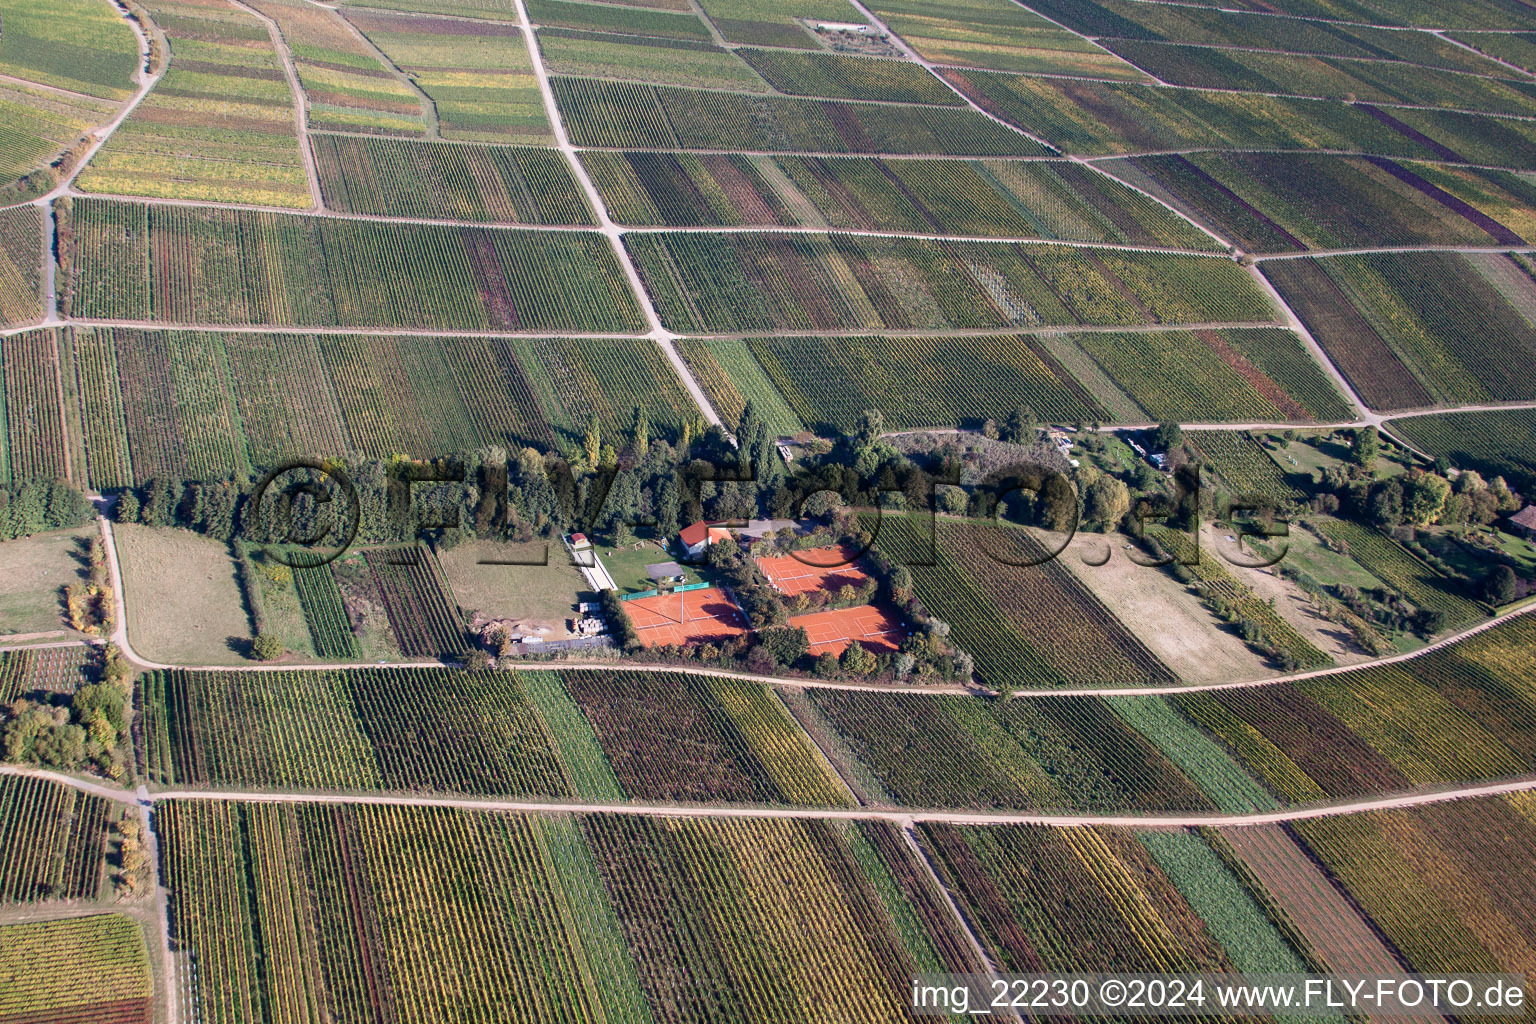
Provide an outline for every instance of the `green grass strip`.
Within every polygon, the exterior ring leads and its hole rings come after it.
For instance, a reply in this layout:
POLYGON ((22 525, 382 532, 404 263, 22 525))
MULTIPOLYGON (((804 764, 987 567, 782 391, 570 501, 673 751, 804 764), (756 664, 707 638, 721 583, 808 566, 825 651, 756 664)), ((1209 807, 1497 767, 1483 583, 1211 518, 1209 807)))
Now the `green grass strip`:
POLYGON ((558 675, 547 671, 526 671, 516 674, 555 741, 568 776, 578 795, 587 800, 621 802, 627 798, 588 720, 566 690, 558 675))
POLYGON ((1276 798, 1254 779, 1223 749, 1159 696, 1106 698, 1106 702, 1116 715, 1141 733, 1196 784, 1223 812, 1236 813, 1277 809, 1280 805, 1276 798))

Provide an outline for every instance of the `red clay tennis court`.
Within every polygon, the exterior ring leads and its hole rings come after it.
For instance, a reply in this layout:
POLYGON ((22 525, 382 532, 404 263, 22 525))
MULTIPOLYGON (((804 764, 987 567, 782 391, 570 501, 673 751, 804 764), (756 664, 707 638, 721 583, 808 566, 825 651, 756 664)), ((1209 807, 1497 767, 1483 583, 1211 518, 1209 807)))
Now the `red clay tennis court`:
POLYGON ((675 594, 643 598, 625 602, 625 606, 643 644, 648 647, 708 642, 721 642, 747 633, 747 623, 743 614, 718 587, 675 594))
POLYGON ((828 652, 839 655, 853 642, 857 641, 873 652, 897 650, 908 632, 896 611, 875 606, 861 606, 852 608, 821 612, 791 618, 788 624, 806 629, 810 642, 809 653, 813 656, 828 652))
POLYGON ((835 592, 846 584, 859 588, 869 579, 867 573, 850 563, 857 552, 844 546, 803 550, 794 555, 757 558, 757 563, 772 585, 787 596, 823 590, 835 592))

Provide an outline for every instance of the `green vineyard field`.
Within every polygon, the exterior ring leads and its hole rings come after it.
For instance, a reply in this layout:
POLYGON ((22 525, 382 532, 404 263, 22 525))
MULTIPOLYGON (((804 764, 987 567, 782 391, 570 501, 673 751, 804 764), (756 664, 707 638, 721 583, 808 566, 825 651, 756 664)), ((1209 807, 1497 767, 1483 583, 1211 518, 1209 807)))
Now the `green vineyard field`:
POLYGON ((588 151, 580 156, 617 222, 638 225, 689 226, 735 225, 828 226, 833 228, 984 237, 1038 238, 1214 251, 1216 242, 1154 201, 1104 175, 1065 162, 889 159, 588 151))
POLYGON ((72 341, 89 477, 96 487, 117 487, 159 476, 211 480, 294 457, 323 458, 355 452, 381 460, 400 453, 429 458, 473 451, 488 444, 574 451, 594 413, 605 431, 630 427, 635 404, 646 403, 656 437, 675 437, 694 408, 672 369, 650 341, 623 339, 525 339, 140 331, 135 329, 75 329, 64 334, 72 341))
POLYGON ((328 207, 343 212, 389 216, 523 224, 590 225, 596 221, 564 159, 555 151, 526 147, 491 147, 319 134, 312 137, 321 187, 328 207))
POLYGON ((1309 528, 1323 536, 1346 545, 1350 556, 1419 608, 1444 614, 1446 628, 1455 629, 1473 625, 1486 614, 1485 609, 1462 594, 1459 582, 1438 572, 1385 535, 1353 521, 1318 517, 1308 520, 1309 528))
POLYGON ((1536 410, 1512 410, 1501 412, 1432 415, 1392 420, 1389 429, 1416 446, 1436 456, 1444 456, 1457 465, 1479 471, 1487 477, 1506 476, 1510 484, 1522 492, 1529 492, 1536 484, 1536 410))
POLYGON ((411 791, 567 799, 662 801, 711 800, 739 803, 837 807, 852 802, 846 790, 770 689, 759 684, 678 674, 604 672, 520 673, 382 669, 262 673, 260 687, 247 686, 241 673, 164 672, 147 677, 144 693, 149 778, 165 785, 191 786, 411 791))
POLYGON ((20 206, 0 210, 0 325, 16 325, 38 320, 42 315, 42 261, 47 258, 43 250, 41 215, 36 207, 20 206))
POLYGON ((298 1013, 310 991, 323 992, 323 1011, 338 1020, 381 1014, 403 1022, 482 1019, 694 1022, 803 1019, 807 1009, 835 1024, 909 1019, 904 995, 914 971, 979 971, 980 964, 923 865, 891 824, 750 819, 723 821, 599 815, 530 816, 431 808, 222 804, 177 801, 163 809, 173 929, 178 947, 197 965, 204 1013, 249 1018, 255 993, 278 1014, 298 1013), (370 978, 351 970, 359 961, 376 965, 370 978))
POLYGON ((880 409, 890 430, 943 426, 990 418, 1004 419, 1022 403, 1046 420, 1065 422, 1110 418, 1095 401, 1048 353, 1024 336, 1002 336, 969 338, 816 338, 680 341, 677 346, 721 414, 734 422, 750 398, 761 412, 775 410, 771 425, 783 436, 808 428, 822 434, 852 431, 864 409, 880 409))
MULTIPOLYGON (((425 94, 437 116, 441 137, 457 141, 534 145, 551 145, 553 138, 528 49, 519 26, 505 23, 516 19, 510 3, 476 4, 475 21, 390 14, 374 10, 343 9, 343 15, 425 94)), ((411 3, 376 3, 367 7, 393 7, 411 11, 443 9, 437 3, 416 1, 411 3)))
POLYGON ((64 441, 64 423, 60 408, 54 330, 44 329, 0 338, 0 422, 5 426, 5 435, 0 444, 0 482, 18 482, 34 478, 61 479, 67 476, 68 455, 64 441))

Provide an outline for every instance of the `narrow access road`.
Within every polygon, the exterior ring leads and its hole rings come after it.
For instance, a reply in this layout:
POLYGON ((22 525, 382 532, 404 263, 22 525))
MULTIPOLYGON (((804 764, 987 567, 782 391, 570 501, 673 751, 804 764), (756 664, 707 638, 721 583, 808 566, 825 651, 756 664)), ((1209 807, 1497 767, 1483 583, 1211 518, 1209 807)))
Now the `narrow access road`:
POLYGON ((599 230, 608 238, 632 292, 650 328, 647 336, 658 345, 704 418, 710 425, 725 426, 714 407, 673 344, 677 336, 666 329, 642 280, 637 267, 624 245, 621 229, 612 219, 600 192, 596 187, 570 140, 553 93, 537 39, 524 0, 513 0, 548 119, 555 136, 556 146, 564 156, 599 221, 599 230))
POLYGON ((324 204, 316 166, 308 133, 308 99, 296 70, 292 54, 279 26, 273 19, 238 0, 228 0, 229 3, 260 21, 266 28, 275 52, 282 64, 293 98, 296 137, 311 197, 313 210, 323 209, 324 204))
POLYGON ((903 52, 909 60, 920 66, 964 101, 968 108, 1005 128, 1009 131, 1027 138, 1051 152, 1060 152, 1058 148, 1041 137, 1028 132, 985 109, 941 74, 933 62, 924 57, 880 19, 860 0, 848 0, 852 7, 859 12, 876 31, 885 33, 895 46, 903 52))
POLYGON ((1435 804, 1469 798, 1499 796, 1536 790, 1536 775, 1494 782, 1431 789, 1262 812, 1225 813, 1118 814, 956 811, 919 809, 847 808, 793 808, 706 804, 609 803, 487 799, 466 797, 312 792, 275 792, 203 789, 165 790, 144 795, 115 790, 64 773, 0 764, 0 775, 26 776, 46 779, 124 804, 141 806, 146 799, 153 803, 173 801, 243 802, 268 804, 359 805, 444 808, 499 812, 616 814, 647 817, 830 820, 881 820, 903 825, 925 822, 971 825, 1005 824, 1059 827, 1106 826, 1153 828, 1265 825, 1435 804))
MULTIPOLYGON (((1468 639, 1512 619, 1536 611, 1536 601, 1492 617, 1469 628, 1447 636, 1419 650, 1343 667, 1321 669, 1254 680, 1134 687, 1022 689, 1014 691, 1014 698, 1142 697, 1273 686, 1410 661, 1468 639)), ((814 679, 796 679, 697 667, 631 663, 616 660, 590 661, 571 660, 533 665, 551 664, 566 670, 615 670, 677 673, 738 679, 780 687, 929 695, 973 695, 996 696, 993 690, 959 684, 917 685, 880 684, 860 686, 814 679)), ((324 671, 379 668, 376 662, 217 666, 174 665, 149 661, 133 650, 128 633, 125 590, 111 523, 104 516, 98 520, 113 582, 114 610, 118 620, 110 640, 139 669, 261 673, 296 671, 324 671)), ((447 662, 428 660, 389 664, 388 668, 413 669, 450 667, 447 662)))

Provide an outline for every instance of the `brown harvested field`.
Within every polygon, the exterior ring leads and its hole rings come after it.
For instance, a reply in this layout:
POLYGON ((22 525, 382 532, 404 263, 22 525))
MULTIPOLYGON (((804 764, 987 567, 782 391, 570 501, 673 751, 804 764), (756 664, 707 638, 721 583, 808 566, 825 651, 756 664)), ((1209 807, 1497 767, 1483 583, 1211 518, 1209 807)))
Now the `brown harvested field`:
POLYGON ((469 618, 479 611, 492 618, 514 620, 523 628, 537 632, 541 626, 562 637, 566 632, 566 620, 575 616, 577 601, 596 599, 560 544, 529 543, 525 544, 479 541, 439 552, 438 560, 458 604, 469 618), (547 557, 547 564, 482 564, 488 562, 537 562, 547 557))
POLYGON ((58 531, 0 543, 0 635, 36 633, 66 629, 67 623, 63 612, 62 589, 66 584, 83 581, 84 545, 96 532, 93 526, 76 530, 58 531))
POLYGON ((136 653, 154 662, 193 665, 237 664, 246 661, 242 653, 252 632, 228 546, 181 529, 163 529, 127 524, 114 526, 117 550, 122 569, 130 642, 136 653))
POLYGON ((1274 674, 1263 658, 1251 651, 1241 638, 1213 617, 1197 597, 1164 570, 1133 565, 1121 539, 1080 533, 1058 560, 1112 611, 1125 627, 1158 656, 1181 680, 1192 683, 1233 682, 1267 677, 1274 674), (1099 567, 1083 563, 1082 556, 1101 558, 1107 543, 1112 547, 1109 562, 1099 567))
POLYGON ((1286 911, 1294 925, 1333 971, 1346 974, 1381 975, 1400 973, 1401 967, 1370 925, 1280 825, 1223 828, 1220 833, 1286 911))

